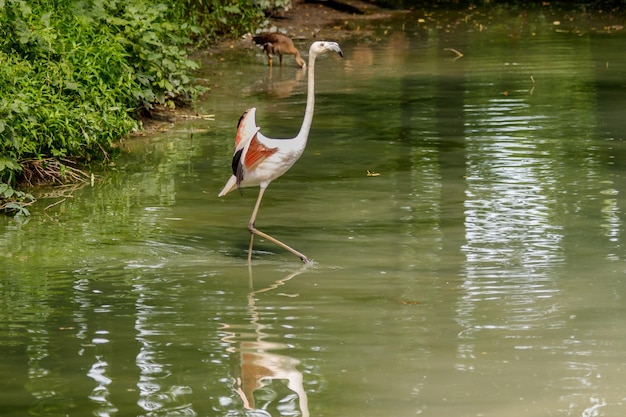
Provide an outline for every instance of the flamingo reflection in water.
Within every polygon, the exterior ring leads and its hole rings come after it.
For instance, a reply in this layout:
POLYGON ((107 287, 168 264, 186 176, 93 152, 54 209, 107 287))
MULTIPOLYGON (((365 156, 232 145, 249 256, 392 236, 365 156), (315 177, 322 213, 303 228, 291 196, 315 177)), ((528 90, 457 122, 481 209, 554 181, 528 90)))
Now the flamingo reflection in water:
POLYGON ((288 348, 285 344, 263 340, 271 335, 263 331, 269 326, 261 324, 261 316, 256 304, 255 298, 257 294, 276 289, 303 272, 306 268, 301 269, 273 283, 268 287, 258 290, 253 290, 251 269, 249 266, 250 290, 247 296, 248 310, 251 318, 250 323, 254 331, 254 340, 242 340, 242 333, 236 333, 233 325, 223 324, 221 329, 226 335, 221 339, 230 344, 227 352, 239 354, 239 375, 234 379, 233 389, 241 399, 246 410, 262 411, 269 403, 262 408, 257 407, 254 395, 255 391, 266 386, 274 380, 286 381, 286 386, 298 396, 300 410, 302 417, 309 417, 308 398, 303 383, 303 375, 297 368, 301 361, 291 357, 271 352, 288 348))

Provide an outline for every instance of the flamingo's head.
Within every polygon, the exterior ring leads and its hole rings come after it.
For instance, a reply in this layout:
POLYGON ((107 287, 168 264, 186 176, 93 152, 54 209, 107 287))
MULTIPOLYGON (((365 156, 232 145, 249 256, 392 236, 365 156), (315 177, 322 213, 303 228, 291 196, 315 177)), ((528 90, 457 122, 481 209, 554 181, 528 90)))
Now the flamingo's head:
POLYGON ((331 51, 335 52, 339 54, 339 56, 343 57, 343 53, 338 43, 329 41, 317 41, 313 42, 310 48, 309 53, 310 56, 314 55, 318 55, 327 52, 331 51))

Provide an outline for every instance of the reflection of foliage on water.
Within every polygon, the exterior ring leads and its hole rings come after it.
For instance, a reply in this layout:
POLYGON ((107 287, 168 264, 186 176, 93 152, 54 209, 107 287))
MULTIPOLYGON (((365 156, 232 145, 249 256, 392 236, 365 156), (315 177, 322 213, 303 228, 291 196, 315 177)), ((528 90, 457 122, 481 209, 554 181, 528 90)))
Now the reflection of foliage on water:
MULTIPOLYGON (((201 154, 200 141, 194 141, 189 132, 178 135, 172 134, 158 138, 153 138, 147 143, 138 138, 132 145, 135 149, 121 157, 116 164, 96 174, 95 184, 73 192, 70 199, 62 195, 62 202, 45 211, 38 211, 27 225, 14 225, 1 238, 4 256, 19 270, 20 266, 50 265, 59 262, 67 262, 67 252, 73 252, 76 260, 83 259, 84 253, 74 250, 77 241, 81 241, 86 245, 85 250, 101 250, 98 245, 113 243, 130 235, 137 239, 144 239, 159 233, 163 217, 176 202, 176 195, 182 179, 196 176, 191 161, 201 154), (19 243, 33 238, 40 239, 38 253, 28 253, 35 246, 19 243), (72 223, 72 228, 63 227, 66 222, 72 223), (142 210, 142 214, 138 217, 135 210, 142 210), (58 227, 50 226, 51 221, 57 223, 58 227)), ((40 209, 60 200, 43 198, 37 203, 40 209)))

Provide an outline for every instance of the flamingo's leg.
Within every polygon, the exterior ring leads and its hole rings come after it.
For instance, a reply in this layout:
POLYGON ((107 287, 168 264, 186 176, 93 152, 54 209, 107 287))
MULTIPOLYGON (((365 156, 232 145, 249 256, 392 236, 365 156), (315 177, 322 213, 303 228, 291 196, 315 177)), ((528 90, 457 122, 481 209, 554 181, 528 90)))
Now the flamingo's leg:
POLYGON ((248 229, 251 234, 251 236, 248 256, 248 260, 250 263, 252 251, 254 235, 257 235, 261 237, 272 242, 295 255, 299 258, 305 263, 309 263, 310 261, 305 255, 297 251, 284 243, 273 237, 267 234, 256 229, 255 224, 256 217, 258 212, 263 195, 265 191, 266 187, 261 186, 257 200, 248 225, 248 229))

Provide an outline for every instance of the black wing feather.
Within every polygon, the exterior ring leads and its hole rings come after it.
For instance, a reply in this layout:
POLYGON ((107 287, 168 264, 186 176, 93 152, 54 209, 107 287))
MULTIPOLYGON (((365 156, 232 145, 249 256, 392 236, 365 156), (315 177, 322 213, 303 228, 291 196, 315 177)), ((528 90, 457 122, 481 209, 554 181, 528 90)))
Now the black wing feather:
POLYGON ((238 149, 240 150, 236 151, 233 157, 232 164, 232 168, 233 174, 236 178, 237 182, 237 186, 239 186, 243 180, 243 162, 242 164, 241 158, 243 153, 243 149, 238 149))

